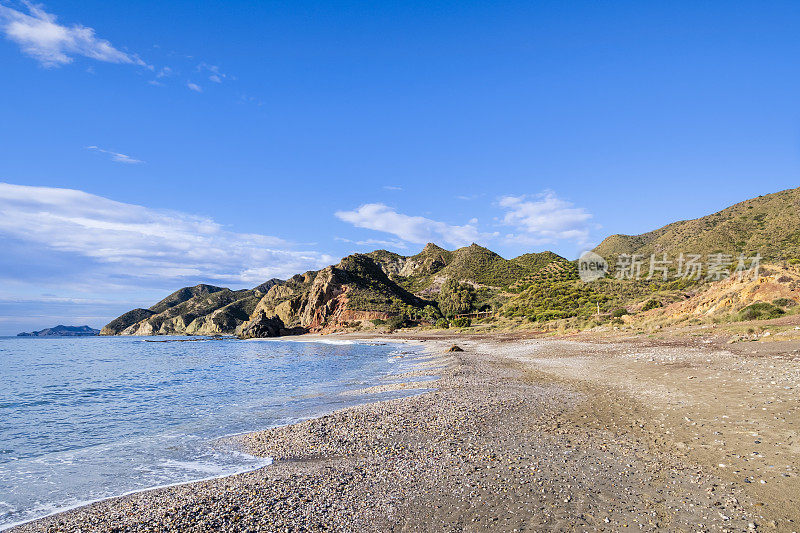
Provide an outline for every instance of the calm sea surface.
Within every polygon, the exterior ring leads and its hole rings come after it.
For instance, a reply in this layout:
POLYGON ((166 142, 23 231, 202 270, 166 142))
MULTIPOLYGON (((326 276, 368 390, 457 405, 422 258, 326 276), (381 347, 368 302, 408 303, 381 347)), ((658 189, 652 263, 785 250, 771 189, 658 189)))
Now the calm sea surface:
POLYGON ((218 441, 219 437, 286 424, 354 404, 404 395, 400 393, 354 397, 342 392, 397 381, 395 375, 411 369, 414 362, 424 357, 418 349, 400 345, 282 341, 203 340, 194 342, 148 342, 180 339, 176 337, 151 337, 26 338, 0 337, 0 528, 82 503, 146 488, 240 472, 268 464, 268 460, 254 458, 227 448, 218 441))

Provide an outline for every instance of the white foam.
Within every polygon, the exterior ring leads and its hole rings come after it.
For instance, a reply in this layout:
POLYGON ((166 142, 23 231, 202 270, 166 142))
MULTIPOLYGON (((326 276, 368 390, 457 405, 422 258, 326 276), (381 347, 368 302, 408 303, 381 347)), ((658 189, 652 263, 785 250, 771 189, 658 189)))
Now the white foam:
POLYGON ((11 528, 48 517, 57 514, 95 503, 158 489, 175 487, 193 483, 203 482, 253 471, 273 463, 272 457, 266 457, 263 464, 252 467, 245 468, 197 479, 172 483, 157 485, 145 488, 130 491, 115 495, 100 498, 81 501, 66 506, 58 507, 54 505, 45 505, 32 509, 33 512, 42 511, 47 512, 38 516, 13 523, 7 524, 0 524, 0 531, 4 531, 11 528))

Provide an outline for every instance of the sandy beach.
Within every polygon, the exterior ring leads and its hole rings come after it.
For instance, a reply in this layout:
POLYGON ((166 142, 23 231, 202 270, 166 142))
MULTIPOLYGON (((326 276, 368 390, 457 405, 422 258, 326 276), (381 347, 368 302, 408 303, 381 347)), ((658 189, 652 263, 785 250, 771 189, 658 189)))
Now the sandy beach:
POLYGON ((241 436, 237 442, 250 453, 274 458, 274 464, 245 474, 148 491, 96 503, 19 526, 12 531, 356 531, 413 531, 660 530, 687 531, 800 530, 800 341, 727 344, 712 335, 655 338, 580 335, 568 338, 526 338, 522 335, 460 336, 439 334, 408 337, 408 341, 421 342, 434 357, 418 375, 435 372, 440 379, 418 385, 436 389, 416 396, 355 407, 294 425, 241 436), (447 354, 446 349, 455 342, 466 351, 447 354))

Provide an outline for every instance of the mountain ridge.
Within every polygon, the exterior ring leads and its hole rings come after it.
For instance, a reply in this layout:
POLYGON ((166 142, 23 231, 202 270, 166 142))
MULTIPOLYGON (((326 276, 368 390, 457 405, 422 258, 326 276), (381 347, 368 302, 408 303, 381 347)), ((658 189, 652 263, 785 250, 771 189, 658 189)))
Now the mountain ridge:
POLYGON ((394 316, 441 316, 436 299, 445 281, 451 279, 483 292, 484 300, 498 293, 520 276, 534 273, 554 261, 568 262, 554 253, 528 254, 508 260, 477 244, 451 251, 429 242, 419 253, 407 256, 384 250, 349 255, 335 265, 293 276, 287 280, 272 279, 254 288, 237 291, 205 284, 181 288, 147 309, 134 309, 113 320, 100 331, 102 335, 154 335, 177 334, 201 335, 232 334, 247 336, 268 332, 286 334, 293 332, 320 331, 353 322, 384 321, 394 316))
MULTIPOLYGON (((429 242, 416 254, 406 256, 386 250, 352 254, 323 269, 298 274, 286 280, 272 279, 251 289, 234 290, 205 284, 181 288, 147 309, 135 309, 116 318, 102 329, 101 335, 159 335, 163 334, 265 336, 328 331, 351 326, 363 327, 389 320, 433 323, 447 315, 488 309, 505 318, 525 318, 537 322, 576 317, 586 318, 623 307, 639 306, 636 302, 662 292, 667 300, 679 297, 678 293, 704 283, 679 279, 668 283, 650 279, 626 284, 610 277, 590 284, 580 282, 576 263, 551 252, 528 253, 509 259, 475 243, 451 251, 429 242)), ((593 250, 611 260, 615 254, 696 253, 760 253, 766 259, 788 259, 800 263, 800 187, 750 199, 697 219, 676 222, 640 235, 611 235, 593 250)))

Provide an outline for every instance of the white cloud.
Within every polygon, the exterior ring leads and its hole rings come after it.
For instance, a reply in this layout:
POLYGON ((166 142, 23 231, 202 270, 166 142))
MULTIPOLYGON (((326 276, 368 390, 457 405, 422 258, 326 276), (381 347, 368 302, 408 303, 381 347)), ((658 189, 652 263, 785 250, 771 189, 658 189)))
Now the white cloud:
POLYGON ((481 193, 482 194, 466 195, 457 195, 455 198, 459 200, 465 201, 469 201, 477 199, 485 195, 481 193))
POLYGON ((357 227, 379 231, 392 234, 405 241, 413 243, 442 242, 456 246, 462 246, 489 238, 491 235, 481 234, 473 223, 460 226, 448 224, 419 216, 411 216, 397 212, 384 204, 373 203, 363 205, 352 211, 339 211, 335 213, 336 217, 357 227))
POLYGON ((353 240, 341 237, 334 237, 335 240, 346 243, 353 244, 360 246, 379 246, 389 248, 399 248, 403 249, 407 248, 407 244, 403 241, 394 239, 390 240, 375 239, 353 240))
POLYGON ((205 72, 209 73, 208 79, 213 82, 218 83, 222 83, 223 80, 229 76, 221 72, 218 66, 209 64, 204 62, 199 64, 196 68, 197 72, 205 72))
POLYGON ((148 67, 146 63, 134 54, 124 52, 114 47, 109 41, 97 38, 94 29, 76 24, 69 26, 62 25, 56 22, 56 16, 45 12, 42 6, 24 1, 28 14, 0 4, 0 29, 6 38, 20 46, 22 52, 34 58, 46 67, 54 67, 71 63, 75 56, 82 56, 100 61, 112 63, 132 64, 148 67))
POLYGON ((509 242, 538 245, 553 243, 564 240, 574 241, 579 244, 587 244, 589 239, 590 221, 593 215, 582 208, 576 207, 571 203, 558 198, 553 191, 548 190, 532 198, 525 196, 507 196, 500 198, 498 205, 506 211, 501 223, 515 228, 517 233, 506 235, 505 239, 509 242))
POLYGON ((103 275, 92 273, 91 283, 96 285, 111 284, 146 287, 149 281, 157 284, 206 281, 221 283, 257 284, 271 277, 284 277, 313 268, 318 268, 334 262, 334 257, 312 251, 295 250, 292 244, 273 236, 228 231, 212 219, 179 212, 165 211, 119 202, 77 190, 56 188, 24 186, 0 183, 0 236, 42 251, 27 255, 35 257, 55 252, 81 257, 64 263, 77 265, 73 274, 75 279, 87 280, 87 268, 94 268, 103 275))
POLYGON ((88 146, 87 149, 95 151, 106 154, 111 156, 112 161, 129 164, 137 164, 144 163, 144 161, 140 160, 124 154, 103 149, 96 146, 88 146))
POLYGON ((187 85, 187 87, 191 90, 199 93, 202 92, 202 88, 198 85, 194 83, 190 82, 188 82, 187 85))
POLYGON ((383 189, 393 191, 401 191, 403 190, 402 187, 389 185, 385 185, 384 187, 383 185, 383 189))

